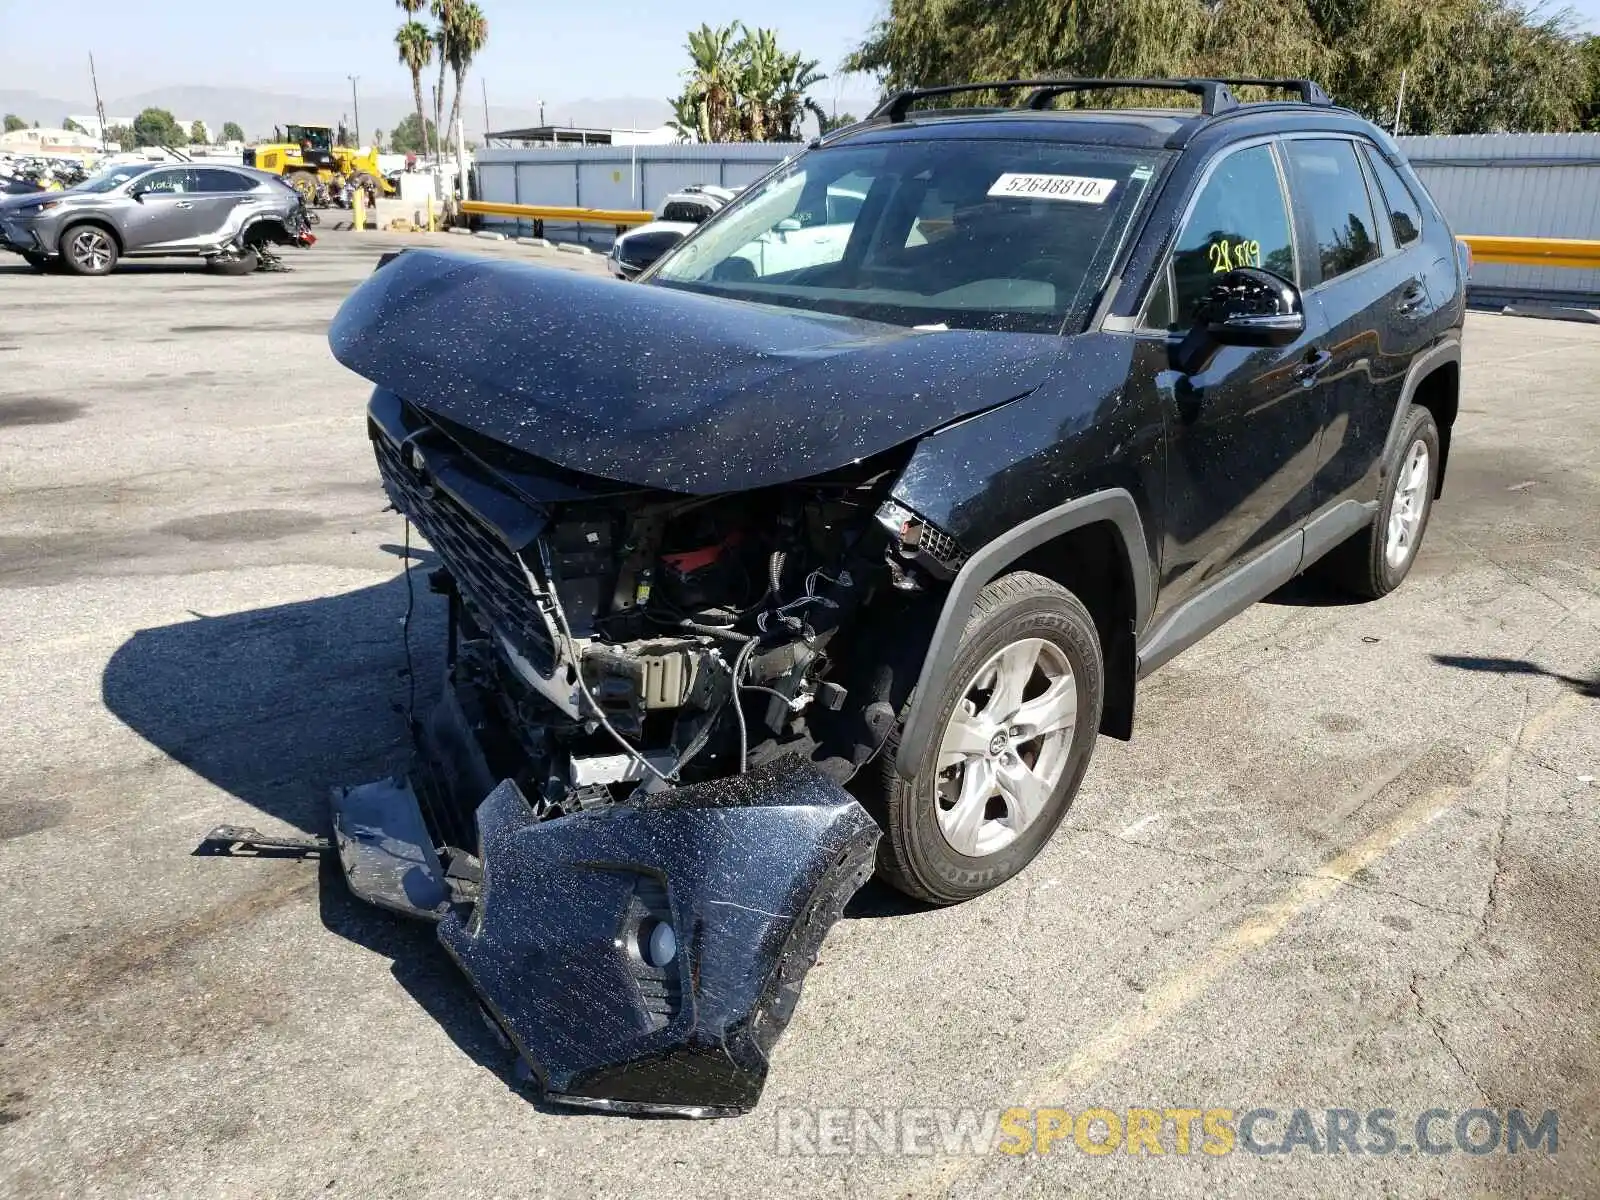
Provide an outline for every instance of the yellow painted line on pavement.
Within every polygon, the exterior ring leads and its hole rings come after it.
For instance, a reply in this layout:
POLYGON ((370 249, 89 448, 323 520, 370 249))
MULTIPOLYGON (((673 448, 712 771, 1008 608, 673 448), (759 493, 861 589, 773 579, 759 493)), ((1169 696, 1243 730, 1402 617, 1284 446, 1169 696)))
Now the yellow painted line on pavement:
MULTIPOLYGON (((1331 898, 1359 872, 1372 865, 1422 828, 1441 817, 1458 799, 1489 778, 1509 768, 1518 747, 1531 747, 1571 713, 1583 707, 1584 697, 1570 692, 1528 720, 1516 745, 1505 745, 1481 761, 1467 783, 1437 788, 1406 805, 1390 820, 1325 864, 1316 874, 1301 879, 1277 899, 1266 904, 1213 943, 1200 960, 1167 976, 1147 992, 1142 1006, 1111 1023, 1089 1039, 1070 1058, 1029 1083, 1027 1096, 1012 1103, 1029 1108, 1061 1104, 1090 1085, 1103 1071, 1208 990, 1225 973, 1251 953, 1269 944, 1299 917, 1331 898)), ((980 1158, 949 1158, 909 1182, 892 1185, 882 1193, 887 1196, 925 1195, 943 1191, 984 1160, 980 1158)))

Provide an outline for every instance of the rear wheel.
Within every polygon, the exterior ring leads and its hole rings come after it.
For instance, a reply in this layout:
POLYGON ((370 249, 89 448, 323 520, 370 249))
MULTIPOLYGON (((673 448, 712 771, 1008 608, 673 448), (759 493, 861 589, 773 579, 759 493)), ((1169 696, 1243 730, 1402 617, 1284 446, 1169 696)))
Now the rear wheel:
POLYGON ((1441 461, 1439 431, 1430 410, 1415 406, 1406 417, 1393 459, 1389 463, 1377 515, 1371 525, 1332 551, 1318 568, 1319 573, 1336 586, 1362 599, 1379 599, 1398 587, 1409 573, 1428 525, 1441 461))
POLYGON ((1021 871, 1046 844, 1070 806, 1092 753, 1103 702, 1103 656, 1093 619, 1077 598, 1049 579, 1021 571, 993 581, 979 594, 947 680, 939 693, 925 699, 935 705, 938 734, 910 782, 898 772, 898 733, 890 735, 884 767, 885 838, 880 848, 879 873, 895 888, 932 903, 953 904, 990 891, 1021 871))
POLYGON ((95 225, 76 225, 63 232, 60 239, 61 257, 66 268, 75 275, 96 276, 108 274, 116 265, 119 255, 115 239, 107 230, 95 225))

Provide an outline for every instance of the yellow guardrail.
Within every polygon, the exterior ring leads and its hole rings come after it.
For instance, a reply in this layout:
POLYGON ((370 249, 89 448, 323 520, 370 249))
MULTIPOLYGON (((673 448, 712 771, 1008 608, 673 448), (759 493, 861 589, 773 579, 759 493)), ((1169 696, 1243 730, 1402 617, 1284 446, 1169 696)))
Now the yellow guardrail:
POLYGON ((615 210, 557 206, 508 204, 479 201, 463 201, 459 210, 466 215, 505 217, 531 221, 582 222, 621 226, 646 224, 656 218, 652 212, 644 210, 615 210))
POLYGON ((1469 246, 1475 264, 1495 264, 1600 269, 1600 240, 1510 237, 1481 235, 1464 235, 1457 239, 1469 246))

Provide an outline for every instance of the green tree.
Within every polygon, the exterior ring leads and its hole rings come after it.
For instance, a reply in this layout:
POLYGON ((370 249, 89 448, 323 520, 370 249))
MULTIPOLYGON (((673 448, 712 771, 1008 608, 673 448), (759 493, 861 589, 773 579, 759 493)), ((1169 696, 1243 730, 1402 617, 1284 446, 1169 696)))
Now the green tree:
POLYGON ((125 151, 134 149, 139 143, 133 129, 129 126, 111 126, 105 132, 105 138, 108 143, 116 144, 120 149, 125 151))
POLYGON ((4 125, 4 132, 9 133, 14 131, 28 128, 27 122, 16 115, 8 113, 4 115, 3 121, 4 125))
POLYGON ((860 118, 848 112, 837 116, 823 116, 820 121, 820 132, 825 135, 839 129, 858 123, 860 118))
POLYGON ((61 128, 66 131, 87 135, 87 131, 77 122, 70 117, 64 117, 61 124, 61 128))
POLYGON ((373 149, 381 153, 385 148, 385 141, 384 137, 385 131, 380 128, 373 131, 372 141, 373 149))
POLYGON ((210 142, 209 131, 204 121, 200 120, 195 120, 190 127, 188 135, 190 141, 197 144, 206 144, 210 142))
MULTIPOLYGON (((1549 14, 1510 0, 1257 0, 1249 4, 1200 0, 890 0, 889 11, 844 66, 878 75, 886 88, 1034 75, 1127 76, 1235 75, 1310 76, 1322 80, 1339 101, 1386 125, 1392 123, 1402 72, 1406 77, 1405 130, 1409 132, 1474 132, 1573 128, 1584 91, 1582 64, 1567 13, 1549 14)), ((1123 93, 1064 97, 1061 104, 1170 104, 1191 102, 1172 93, 1123 93)), ((958 102, 979 103, 987 98, 975 94, 958 102)))
POLYGON ((1600 35, 1587 37, 1580 45, 1580 54, 1587 72, 1587 86, 1584 90, 1580 116, 1581 127, 1588 131, 1600 131, 1600 35))
MULTIPOLYGON (((421 85, 421 74, 432 61, 433 43, 429 29, 415 18, 426 0, 396 0, 397 5, 406 13, 407 19, 397 30, 395 42, 399 58, 411 74, 415 109, 414 131, 422 131, 427 127, 421 85)), ((401 134, 398 127, 391 136, 397 140, 401 134)), ((428 147, 424 145, 421 149, 425 153, 428 147)))
POLYGON ((396 153, 406 153, 425 154, 431 145, 437 144, 437 132, 431 121, 425 128, 416 114, 408 114, 395 128, 390 135, 390 149, 396 153))
POLYGON ((221 136, 221 140, 225 142, 237 141, 242 142, 246 140, 244 132, 238 123, 230 121, 224 123, 221 136))
POLYGON ((135 118, 132 127, 136 143, 140 146, 180 146, 186 144, 188 139, 184 131, 169 111, 152 107, 144 110, 135 118))

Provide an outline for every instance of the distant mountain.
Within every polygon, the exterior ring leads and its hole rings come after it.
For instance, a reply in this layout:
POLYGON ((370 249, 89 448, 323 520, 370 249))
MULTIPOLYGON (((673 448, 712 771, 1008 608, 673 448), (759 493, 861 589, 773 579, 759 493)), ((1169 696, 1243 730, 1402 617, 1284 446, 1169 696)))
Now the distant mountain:
MULTIPOLYGON (((107 117, 132 116, 148 107, 166 108, 183 121, 204 120, 211 129, 220 130, 224 122, 237 121, 251 138, 269 136, 273 127, 291 123, 336 124, 341 118, 355 123, 351 96, 317 97, 253 89, 192 86, 173 86, 104 99, 107 117)), ((543 107, 546 122, 595 128, 656 128, 670 119, 671 110, 665 100, 639 97, 616 97, 547 101, 543 107)), ((92 99, 49 97, 33 91, 0 90, 0 112, 16 114, 30 123, 55 126, 68 114, 94 112, 92 99)), ((360 95, 360 123, 365 137, 374 129, 390 130, 414 109, 413 100, 403 93, 360 95)), ((540 107, 535 104, 490 105, 488 118, 495 130, 527 127, 540 123, 540 107)), ((469 87, 463 97, 463 122, 469 138, 480 138, 485 124, 481 94, 469 87)))

